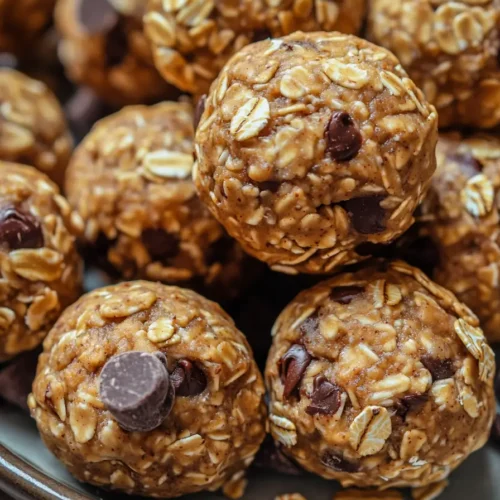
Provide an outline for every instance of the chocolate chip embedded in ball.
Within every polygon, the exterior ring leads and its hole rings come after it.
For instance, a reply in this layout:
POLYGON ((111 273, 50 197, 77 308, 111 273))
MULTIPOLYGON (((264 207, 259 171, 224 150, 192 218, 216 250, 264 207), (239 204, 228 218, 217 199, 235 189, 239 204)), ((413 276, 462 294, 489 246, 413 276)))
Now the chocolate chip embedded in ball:
POLYGON ((199 394, 203 392, 207 385, 207 380, 205 375, 202 370, 198 368, 195 364, 188 360, 180 360, 171 375, 171 380, 176 392, 176 396, 187 397, 191 397, 199 394))
POLYGON ((384 208, 379 205, 384 200, 385 196, 369 196, 350 199, 345 201, 340 204, 347 212, 350 217, 352 225, 357 232, 361 234, 374 234, 382 232, 386 229, 385 221, 386 213, 384 208))
POLYGON ((453 376, 456 370, 453 363, 452 359, 442 359, 433 357, 428 355, 421 356, 421 361, 427 370, 431 373, 433 381, 441 380, 449 378, 453 376))
POLYGON ((166 366, 166 361, 163 355, 158 356, 154 354, 135 351, 131 351, 113 357, 105 365, 100 376, 100 396, 105 406, 124 430, 131 431, 147 432, 156 428, 166 419, 172 408, 175 397, 175 390, 170 379, 166 366))
POLYGON ((10 203, 0 206, 0 245, 12 250, 31 248, 40 248, 44 246, 44 238, 40 223, 31 213, 24 211, 10 203))
POLYGON ((118 22, 119 18, 118 14, 111 4, 106 0, 80 0, 78 7, 78 21, 89 35, 103 34, 109 32, 118 22))
POLYGON ((326 130, 326 137, 327 143, 326 150, 333 159, 340 162, 344 161, 348 161, 354 158, 358 153, 361 148, 362 142, 361 134, 357 126, 350 115, 343 111, 337 111, 332 114, 326 130))
POLYGON ((281 378, 284 385, 284 399, 288 398, 297 387, 299 385, 306 370, 312 360, 312 357, 303 345, 293 344, 280 360, 280 366, 281 378))
POLYGON ((311 404, 306 408, 306 412, 310 415, 315 415, 319 414, 324 415, 334 415, 340 407, 342 403, 341 399, 342 391, 340 387, 326 379, 325 375, 319 375, 315 377, 313 384, 313 390, 310 396, 311 400, 311 404))

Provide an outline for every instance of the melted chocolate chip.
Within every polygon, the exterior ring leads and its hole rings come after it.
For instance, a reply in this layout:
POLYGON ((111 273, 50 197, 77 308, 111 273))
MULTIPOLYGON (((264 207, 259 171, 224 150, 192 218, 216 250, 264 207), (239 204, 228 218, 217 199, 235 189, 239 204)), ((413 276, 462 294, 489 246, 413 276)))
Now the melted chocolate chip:
POLYGON ((178 237, 159 228, 149 228, 142 231, 141 239, 144 245, 153 259, 158 260, 166 260, 174 257, 179 253, 180 241, 178 237))
POLYGON ((344 161, 348 161, 354 158, 358 153, 362 144, 362 139, 360 131, 350 115, 343 111, 337 111, 332 114, 325 133, 327 142, 326 151, 333 159, 340 162, 344 161))
POLYGON ((343 472, 348 472, 353 473, 358 471, 359 469, 358 465, 345 459, 340 455, 335 453, 332 451, 327 451, 322 455, 321 461, 325 466, 336 471, 343 472))
POLYGON ((188 360, 180 360, 171 375, 171 379, 177 396, 186 397, 191 397, 199 394, 203 392, 207 385, 207 380, 205 375, 201 369, 200 369, 194 364, 188 360))
POLYGON ((340 286, 332 288, 330 294, 330 298, 334 301, 341 304, 346 305, 351 303, 354 298, 364 292, 364 288, 356 286, 340 286))
POLYGON ((304 321, 300 326, 300 332, 304 335, 311 335, 317 332, 318 331, 319 319, 317 312, 315 312, 304 321))
POLYGON ((470 152, 465 151, 461 152, 457 152, 447 157, 453 162, 457 163, 460 168, 461 172, 469 178, 470 178, 482 172, 482 167, 478 160, 474 158, 470 152))
POLYGON ((194 128, 195 132, 198 127, 200 121, 205 109, 206 105, 207 96, 208 95, 204 94, 199 99, 196 106, 194 117, 194 128))
POLYGON ((355 198, 341 202, 340 204, 346 211, 349 215, 353 226, 356 231, 361 234, 374 234, 382 232, 386 229, 385 220, 386 214, 385 209, 380 206, 385 197, 379 196, 371 196, 355 198))
POLYGON ((119 15, 110 3, 106 0, 80 0, 78 10, 78 19, 80 24, 84 27, 86 32, 91 35, 108 33, 118 23, 119 15))
POLYGON ((497 414, 493 423, 493 425, 491 431, 490 438, 495 445, 500 446, 500 414, 497 414))
POLYGON ((111 68, 122 64, 128 53, 128 40, 127 35, 120 24, 118 22, 109 32, 106 37, 105 46, 106 65, 111 68))
POLYGON ((280 366, 281 378, 284 385, 284 397, 286 400, 299 385, 306 370, 312 359, 305 347, 298 344, 293 344, 288 350, 279 362, 280 366))
POLYGON ((404 421, 409 412, 417 410, 427 402, 428 398, 428 394, 413 394, 411 395, 407 395, 401 398, 396 403, 394 407, 397 415, 401 417, 404 421))
POLYGON ((322 375, 319 375, 314 379, 313 386, 313 391, 310 396, 311 400, 311 404, 307 407, 306 412, 310 415, 322 414, 323 415, 332 415, 336 413, 341 404, 341 394, 342 392, 339 386, 329 381, 322 375))
POLYGON ((453 363, 452 359, 442 359, 433 357, 429 355, 424 355, 421 359, 422 364, 427 368, 431 374, 434 381, 439 380, 445 379, 449 378, 453 376, 456 370, 453 363))
POLYGON ((0 207, 0 245, 4 246, 11 250, 33 248, 40 248, 44 246, 44 242, 43 233, 39 221, 30 213, 22 210, 12 204, 7 204, 0 207))
POLYGON ((130 431, 147 432, 156 428, 166 419, 172 408, 175 398, 175 391, 166 368, 166 359, 160 352, 159 355, 135 351, 131 351, 112 357, 105 365, 100 376, 100 396, 105 406, 124 430, 130 431))

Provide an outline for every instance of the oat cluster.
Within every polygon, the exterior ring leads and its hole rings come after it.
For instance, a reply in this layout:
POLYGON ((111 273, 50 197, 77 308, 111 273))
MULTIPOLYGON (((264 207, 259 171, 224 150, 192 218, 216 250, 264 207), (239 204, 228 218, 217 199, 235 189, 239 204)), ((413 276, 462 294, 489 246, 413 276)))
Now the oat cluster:
POLYGON ((60 186, 63 182, 65 170, 72 151, 73 142, 61 107, 55 96, 45 84, 14 70, 6 68, 0 68, 0 160, 21 163, 33 166, 47 175, 60 186))
POLYGON ((281 39, 268 40, 245 47, 229 61, 211 88, 196 136, 197 166, 194 177, 200 197, 232 236, 239 241, 247 252, 268 263, 273 269, 285 272, 327 273, 343 265, 363 260, 356 247, 364 242, 387 243, 403 233, 413 222, 413 212, 424 196, 435 168, 434 148, 437 137, 437 116, 434 108, 428 104, 392 54, 357 37, 335 33, 297 33, 281 39))
POLYGON ((121 490, 130 494, 168 498, 202 490, 215 490, 223 486, 225 493, 233 499, 242 494, 245 483, 242 472, 252 461, 265 435, 264 385, 245 337, 218 305, 190 291, 148 282, 129 282, 97 290, 84 296, 63 313, 46 340, 29 404, 45 443, 78 479, 100 486, 121 490), (179 366, 194 365, 204 381, 203 388, 176 395, 172 410, 161 426, 147 433, 124 431, 106 408, 99 394, 99 377, 104 365, 112 357, 130 351, 164 354, 169 372, 174 373, 179 366))
POLYGON ((422 206, 423 232, 431 236, 439 252, 440 258, 434 274, 436 281, 452 291, 478 315, 487 338, 491 341, 500 341, 500 160, 500 141, 494 136, 481 135, 464 138, 457 134, 441 135, 437 150, 438 167, 428 195, 422 206))
POLYGON ((57 187, 48 178, 31 167, 0 161, 2 180, 0 184, 0 297, 0 361, 7 360, 24 351, 33 349, 42 341, 63 309, 77 298, 81 292, 82 271, 81 260, 75 248, 75 236, 82 228, 81 219, 73 212, 65 199, 61 196, 57 187))
POLYGON ((339 480, 344 487, 423 487, 443 480, 473 451, 482 447, 487 440, 495 409, 492 382, 495 369, 494 354, 485 339, 476 316, 450 292, 433 283, 420 271, 400 261, 389 263, 380 262, 356 272, 342 274, 301 293, 281 314, 273 329, 273 344, 266 367, 266 380, 270 393, 270 431, 285 452, 307 470, 325 478, 339 480))
POLYGON ((429 101, 435 105, 439 114, 440 125, 448 126, 464 124, 479 127, 492 127, 500 123, 500 75, 498 57, 500 46, 500 0, 400 0, 371 0, 368 28, 368 35, 370 39, 394 52, 417 85, 421 88, 429 101))

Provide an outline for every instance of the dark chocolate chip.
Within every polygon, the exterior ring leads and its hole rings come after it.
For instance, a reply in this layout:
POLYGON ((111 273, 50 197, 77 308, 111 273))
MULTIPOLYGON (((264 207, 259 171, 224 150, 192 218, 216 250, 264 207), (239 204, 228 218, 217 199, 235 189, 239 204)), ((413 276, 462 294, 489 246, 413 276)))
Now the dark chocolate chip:
POLYGON ((79 0, 78 17, 79 23, 84 27, 86 32, 91 35, 108 33, 118 22, 119 15, 108 0, 79 0))
POLYGON ((490 438, 495 445, 500 446, 500 414, 497 414, 494 420, 493 425, 491 431, 490 438))
POLYGON ((427 368, 431 374, 434 381, 439 380, 445 379, 449 378, 453 376, 456 370, 453 363, 452 359, 442 359, 433 357, 429 355, 424 355, 421 359, 422 364, 427 368))
POLYGON ((401 398, 395 403, 394 407, 397 415, 401 417, 404 421, 409 412, 417 410, 427 402, 428 398, 428 394, 410 394, 412 395, 407 395, 401 398))
POLYGON ((22 210, 11 203, 0 206, 0 245, 7 247, 9 250, 33 248, 40 248, 44 246, 44 239, 42 230, 39 221, 30 213, 22 210))
POLYGON ((304 346, 297 344, 293 344, 280 360, 279 363, 280 365, 281 379, 284 385, 284 398, 287 399, 298 386, 306 370, 312 359, 312 358, 304 346))
POLYGON ((204 94, 199 99, 196 106, 194 117, 194 130, 196 131, 198 127, 200 121, 205 109, 206 105, 207 96, 208 95, 204 94))
POLYGON ((322 455, 321 461, 325 466, 336 471, 354 473, 358 471, 359 469, 358 465, 345 459, 340 455, 332 451, 327 451, 322 455))
POLYGON ((362 138, 359 129, 349 114, 343 111, 337 111, 332 114, 325 133, 327 142, 326 151, 333 159, 340 162, 344 161, 348 161, 354 158, 358 153, 361 148, 362 142, 362 138))
POLYGON ((171 379, 177 396, 188 397, 196 396, 204 391, 207 385, 207 380, 203 371, 194 364, 188 360, 180 360, 171 375, 171 379))
POLYGON ((127 35, 121 25, 118 22, 109 32, 106 37, 105 46, 106 65, 111 68, 122 64, 128 53, 128 40, 127 35))
POLYGON ((364 288, 356 286, 341 286, 332 288, 330 295, 330 298, 334 301, 344 305, 350 304, 354 298, 364 292, 364 288))
POLYGON ((313 384, 313 391, 310 396, 311 400, 311 404, 307 407, 306 412, 310 415, 322 414, 323 415, 332 415, 336 413, 341 404, 341 395, 342 391, 340 387, 329 381, 322 375, 319 375, 315 377, 313 384))
POLYGON ((105 365, 100 376, 100 396, 105 406, 124 430, 130 431, 147 432, 160 426, 170 413, 175 399, 175 390, 167 370, 164 357, 149 353, 135 351, 131 351, 112 357, 105 365))
POLYGON ((469 152, 465 151, 461 152, 456 152, 448 156, 449 159, 454 162, 459 166, 462 173, 469 178, 473 177, 478 174, 482 172, 482 167, 478 160, 469 152))
POLYGON ((371 196, 355 198, 341 202, 340 204, 346 211, 349 215, 352 224, 355 230, 361 234, 374 234, 382 232, 386 229, 385 220, 386 214, 385 209, 379 205, 384 200, 384 196, 376 195, 378 196, 371 196))
POLYGON ((144 230, 143 231, 141 237, 143 243, 152 258, 156 260, 164 260, 175 257, 178 254, 180 246, 180 240, 176 235, 169 233, 162 229, 158 228, 149 228, 144 230))
POLYGON ((317 311, 314 313, 305 320, 300 326, 300 332, 304 335, 311 335, 315 334, 318 330, 319 322, 319 317, 317 311))

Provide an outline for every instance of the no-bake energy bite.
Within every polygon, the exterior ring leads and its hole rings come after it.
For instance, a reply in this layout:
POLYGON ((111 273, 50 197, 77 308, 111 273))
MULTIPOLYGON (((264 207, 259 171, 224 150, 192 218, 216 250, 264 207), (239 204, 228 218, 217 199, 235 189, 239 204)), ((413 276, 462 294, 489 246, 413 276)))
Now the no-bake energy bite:
POLYGON ((197 166, 194 176, 200 197, 233 237, 240 241, 246 251, 280 271, 318 273, 329 272, 340 266, 366 258, 355 251, 361 243, 388 243, 406 230, 413 222, 413 212, 424 196, 435 168, 434 148, 437 137, 437 116, 434 108, 428 104, 391 53, 354 36, 337 33, 299 33, 284 38, 264 41, 245 47, 229 61, 212 87, 196 135, 197 166))
POLYGON ((189 103, 166 102, 149 107, 143 106, 128 107, 113 115, 98 122, 76 151, 68 168, 66 186, 69 201, 82 217, 85 223, 84 241, 127 279, 143 278, 175 284, 184 284, 229 297, 236 294, 243 279, 243 263, 245 256, 240 246, 228 237, 223 228, 212 216, 197 197, 191 175, 193 164, 193 112, 189 103))
POLYGON ((344 487, 420 487, 443 480, 472 452, 486 443, 495 412, 493 381, 495 367, 494 354, 485 339, 474 314, 450 292, 432 282, 420 271, 400 261, 389 263, 380 261, 355 272, 341 274, 299 294, 280 315, 273 329, 273 344, 266 367, 266 380, 270 393, 270 429, 273 436, 283 447, 283 451, 307 470, 325 478, 339 480, 344 487))
POLYGON ((464 138, 457 134, 440 136, 437 149, 437 170, 427 197, 422 206, 422 232, 429 236, 438 252, 439 262, 434 271, 435 280, 453 292, 477 314, 487 338, 491 341, 500 341, 500 140, 493 136, 473 136, 464 138))
POLYGON ((150 0, 144 20, 146 35, 151 42, 156 66, 167 81, 184 91, 200 95, 206 92, 224 65, 233 54, 249 43, 271 37, 283 36, 298 30, 309 31, 329 31, 336 30, 347 33, 357 33, 361 26, 365 12, 365 0, 315 0, 282 1, 248 0, 220 0, 216 2, 200 0, 150 0))
POLYGON ((0 184, 0 269, 2 277, 0 281, 0 362, 10 358, 24 351, 31 350, 41 343, 63 308, 73 302, 79 295, 81 287, 81 260, 75 248, 75 234, 82 230, 82 222, 78 215, 71 211, 69 204, 59 193, 58 187, 45 176, 31 167, 0 161, 2 180, 0 184))
POLYGON ((115 106, 156 102, 172 94, 172 88, 166 84, 154 67, 152 55, 142 29, 142 16, 148 0, 58 0, 56 8, 56 24, 62 38, 59 44, 59 55, 69 77, 76 83, 90 87, 103 99, 115 106))
POLYGON ((395 2, 391 0, 370 0, 368 35, 371 40, 393 51, 399 59, 411 77, 437 109, 441 127, 462 124, 490 128, 500 123, 500 71, 499 60, 500 38, 500 2, 496 0, 404 0, 395 2))
POLYGON ((193 492, 222 488, 231 499, 241 497, 245 485, 244 470, 252 461, 265 435, 264 385, 245 337, 218 305, 190 291, 149 282, 128 282, 94 291, 84 296, 63 313, 45 342, 29 405, 45 443, 79 480, 132 494, 170 498, 193 492))
POLYGON ((0 68, 0 160, 22 163, 35 167, 47 175, 60 186, 63 182, 64 174, 72 150, 73 142, 61 106, 52 92, 45 84, 13 69, 5 68, 0 68))

